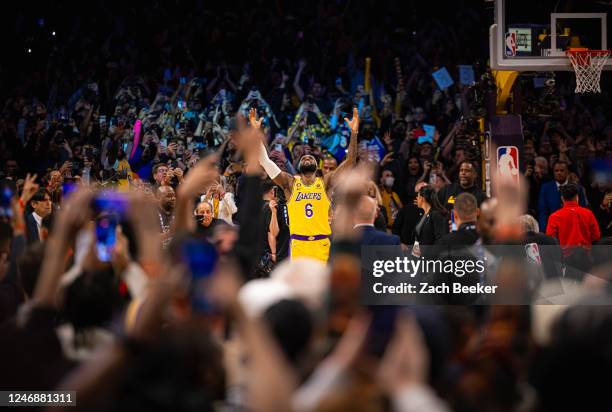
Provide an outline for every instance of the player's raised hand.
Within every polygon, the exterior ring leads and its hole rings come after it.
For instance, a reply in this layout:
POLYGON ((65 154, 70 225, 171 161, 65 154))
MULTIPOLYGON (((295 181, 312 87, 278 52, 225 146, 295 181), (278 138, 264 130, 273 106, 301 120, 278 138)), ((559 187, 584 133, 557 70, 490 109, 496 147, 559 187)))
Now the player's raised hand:
POLYGON ((353 107, 353 115, 352 119, 344 118, 345 121, 350 128, 351 129, 351 133, 356 134, 358 133, 359 127, 359 116, 357 107, 353 107))
POLYGON ((253 127, 260 130, 263 119, 258 119, 257 115, 257 111, 255 108, 251 108, 249 112, 249 124, 253 127))

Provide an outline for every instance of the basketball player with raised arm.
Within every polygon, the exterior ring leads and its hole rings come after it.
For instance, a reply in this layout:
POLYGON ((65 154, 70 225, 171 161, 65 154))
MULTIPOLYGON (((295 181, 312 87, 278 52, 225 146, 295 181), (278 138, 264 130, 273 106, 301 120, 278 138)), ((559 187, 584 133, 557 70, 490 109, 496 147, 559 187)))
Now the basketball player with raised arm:
MULTIPOLYGON (((335 171, 326 174, 324 178, 318 177, 316 173, 318 168, 317 159, 312 155, 307 154, 302 156, 298 162, 297 175, 293 176, 283 171, 269 158, 265 146, 261 144, 259 162, 270 178, 283 189, 288 200, 287 206, 290 236, 290 257, 293 259, 297 257, 309 257, 326 262, 329 256, 331 228, 329 222, 330 203, 328 192, 333 186, 334 176, 339 176, 342 171, 355 166, 357 158, 357 137, 359 126, 358 110, 354 107, 352 119, 344 118, 351 130, 351 134, 346 159, 339 165, 335 171)), ((249 121, 252 127, 260 128, 262 121, 257 119, 256 112, 252 110, 249 114, 249 121)))

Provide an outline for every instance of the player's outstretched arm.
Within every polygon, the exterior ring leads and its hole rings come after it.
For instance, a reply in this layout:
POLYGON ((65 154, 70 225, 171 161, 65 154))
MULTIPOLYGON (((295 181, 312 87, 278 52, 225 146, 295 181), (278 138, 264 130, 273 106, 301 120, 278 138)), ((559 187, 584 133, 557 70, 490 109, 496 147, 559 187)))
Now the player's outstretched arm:
MULTIPOLYGON (((290 193, 293 183, 293 176, 283 171, 269 158, 266 147, 263 143, 263 139, 261 139, 259 154, 259 163, 269 177, 286 192, 290 193)), ((260 131, 262 120, 257 118, 257 113, 255 109, 251 109, 249 112, 249 123, 252 129, 257 130, 261 135, 260 131)))
POLYGON ((336 170, 330 173, 325 177, 324 181, 326 188, 330 188, 333 184, 335 176, 340 176, 341 172, 354 168, 357 162, 357 145, 359 125, 359 117, 358 110, 355 106, 353 109, 353 117, 349 121, 348 117, 344 119, 350 128, 351 134, 346 158, 337 168, 336 170))

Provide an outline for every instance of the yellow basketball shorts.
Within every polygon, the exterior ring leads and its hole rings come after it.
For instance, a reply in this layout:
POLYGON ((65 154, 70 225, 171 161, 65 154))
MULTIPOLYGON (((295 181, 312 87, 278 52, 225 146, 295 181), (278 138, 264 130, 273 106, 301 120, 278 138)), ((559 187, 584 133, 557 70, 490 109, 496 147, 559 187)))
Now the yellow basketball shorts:
POLYGON ((304 236, 300 235, 291 235, 290 240, 290 258, 305 257, 313 258, 325 262, 329 259, 330 243, 329 235, 304 236))

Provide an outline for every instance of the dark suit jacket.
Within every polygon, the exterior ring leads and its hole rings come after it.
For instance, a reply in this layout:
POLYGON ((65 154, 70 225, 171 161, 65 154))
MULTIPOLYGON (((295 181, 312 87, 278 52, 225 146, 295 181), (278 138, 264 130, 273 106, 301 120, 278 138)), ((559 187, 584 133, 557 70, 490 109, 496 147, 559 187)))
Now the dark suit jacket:
POLYGON ((421 247, 421 253, 430 258, 438 257, 441 258, 452 256, 458 252, 462 254, 471 246, 475 244, 479 237, 479 236, 475 228, 475 223, 471 224, 462 224, 458 229, 443 236, 432 246, 421 247))
POLYGON ((357 229, 362 229, 362 234, 360 242, 360 246, 400 246, 400 238, 396 235, 389 234, 378 230, 371 226, 364 226, 357 229))
POLYGON ((420 219, 422 212, 422 210, 418 208, 410 201, 400 210, 394 222, 392 230, 393 234, 400 236, 401 242, 408 245, 414 243, 415 237, 414 230, 420 219))
POLYGON ((40 241, 38 227, 36 221, 33 216, 32 212, 26 214, 25 218, 26 222, 26 235, 28 244, 32 244, 36 243, 40 241))
MULTIPOLYGON (((544 232, 546 231, 548 218, 552 213, 558 210, 562 207, 561 197, 555 179, 542 185, 539 196, 538 209, 538 222, 540 227, 540 231, 544 232)), ((579 205, 586 208, 586 200, 581 186, 579 186, 579 205)))
POLYGON ((442 236, 446 235, 449 231, 448 219, 443 214, 436 210, 431 210, 425 218, 425 220, 418 233, 415 233, 417 239, 420 245, 432 245, 438 241, 442 236))
MULTIPOLYGON (((430 258, 439 259, 445 262, 452 261, 459 265, 460 261, 475 261, 479 258, 470 249, 477 241, 479 237, 475 227, 475 223, 462 224, 457 231, 451 232, 441 237, 433 247, 426 248, 421 248, 421 253, 430 258)), ((428 281, 436 285, 449 285, 456 282, 460 283, 464 286, 476 286, 480 281, 480 274, 477 272, 467 272, 460 277, 456 277, 455 273, 449 273, 444 271, 434 273, 428 275, 428 281)), ((475 303, 481 298, 478 294, 472 293, 452 294, 441 294, 434 296, 434 302, 440 304, 455 304, 462 305, 475 303)))

